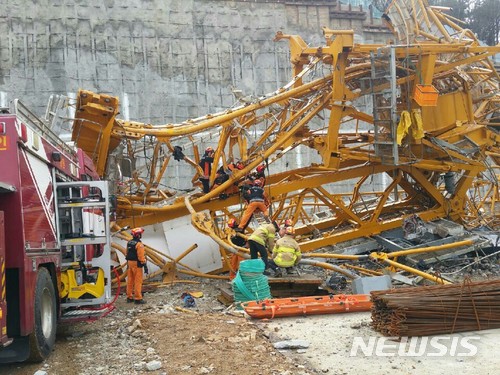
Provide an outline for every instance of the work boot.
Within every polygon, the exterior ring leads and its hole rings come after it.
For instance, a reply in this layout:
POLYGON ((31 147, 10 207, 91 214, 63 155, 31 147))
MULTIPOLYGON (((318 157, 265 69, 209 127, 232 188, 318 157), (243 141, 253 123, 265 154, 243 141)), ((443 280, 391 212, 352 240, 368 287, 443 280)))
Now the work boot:
POLYGON ((126 302, 129 303, 133 303, 134 301, 134 299, 132 298, 127 297, 127 298, 126 302))
POLYGON ((262 273, 266 276, 270 277, 274 277, 275 275, 275 271, 271 269, 268 269, 266 270, 262 273))
POLYGON ((134 303, 137 304, 147 304, 145 303, 147 302, 142 299, 138 300, 135 300, 134 303))

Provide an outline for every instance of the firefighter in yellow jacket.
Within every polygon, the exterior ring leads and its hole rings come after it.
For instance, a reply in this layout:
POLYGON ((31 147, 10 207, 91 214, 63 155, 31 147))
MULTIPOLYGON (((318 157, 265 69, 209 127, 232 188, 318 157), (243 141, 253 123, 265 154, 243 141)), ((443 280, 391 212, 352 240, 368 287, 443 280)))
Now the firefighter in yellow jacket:
POLYGON ((278 223, 275 222, 271 223, 266 223, 261 225, 250 235, 248 239, 248 243, 250 251, 251 259, 258 259, 258 255, 260 254, 261 258, 265 265, 266 270, 268 267, 268 252, 270 253, 274 246, 275 240, 275 235, 279 228, 278 223))
POLYGON ((145 255, 145 251, 143 243, 141 242, 142 234, 145 230, 142 228, 135 228, 131 230, 131 232, 133 239, 127 242, 127 252, 126 257, 128 269, 127 280, 127 302, 133 302, 136 304, 144 304, 145 302, 142 295, 143 271, 143 267, 147 275, 148 272, 145 255))
POLYGON ((276 270, 276 266, 283 268, 289 268, 293 267, 297 265, 301 259, 302 255, 298 242, 294 239, 295 231, 292 226, 285 226, 280 229, 279 235, 280 233, 281 238, 277 240, 272 252, 272 264, 269 266, 274 270, 276 270))

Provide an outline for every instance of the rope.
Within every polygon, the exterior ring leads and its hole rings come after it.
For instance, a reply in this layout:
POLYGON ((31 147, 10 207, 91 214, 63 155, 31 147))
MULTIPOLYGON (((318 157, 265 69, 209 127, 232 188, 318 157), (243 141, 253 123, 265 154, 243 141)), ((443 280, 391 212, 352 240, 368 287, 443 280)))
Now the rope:
POLYGON ((237 276, 232 283, 235 302, 258 301, 271 298, 270 289, 267 277, 261 274, 238 272, 237 276))
POLYGON ((240 272, 238 272, 234 280, 233 285, 235 288, 234 292, 238 291, 242 294, 245 299, 244 301, 252 300, 256 299, 255 295, 247 288, 241 276, 240 272))
POLYGON ((232 286, 235 302, 258 301, 271 298, 270 289, 267 277, 262 274, 264 270, 265 266, 262 260, 258 259, 254 259, 252 260, 245 260, 240 263, 239 270, 235 278, 232 282, 232 286))

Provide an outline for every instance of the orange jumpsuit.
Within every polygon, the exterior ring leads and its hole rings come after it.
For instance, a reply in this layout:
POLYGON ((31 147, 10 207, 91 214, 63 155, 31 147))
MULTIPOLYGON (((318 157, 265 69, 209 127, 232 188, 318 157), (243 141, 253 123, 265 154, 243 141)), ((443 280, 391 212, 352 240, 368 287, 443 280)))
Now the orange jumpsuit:
POLYGON ((145 252, 144 246, 142 242, 138 241, 135 247, 137 254, 138 260, 128 260, 127 263, 128 268, 127 279, 127 298, 132 299, 138 300, 142 300, 143 268, 138 266, 138 261, 145 264, 146 263, 145 252))
POLYGON ((265 203, 265 201, 251 201, 247 206, 244 212, 239 225, 238 227, 241 229, 244 229, 255 211, 261 211, 267 218, 269 215, 268 204, 265 203))
POLYGON ((257 186, 253 186, 249 187, 245 194, 248 199, 248 204, 241 218, 238 228, 243 229, 247 226, 249 221, 256 210, 261 211, 268 218, 269 214, 268 208, 270 203, 266 193, 262 187, 257 186))

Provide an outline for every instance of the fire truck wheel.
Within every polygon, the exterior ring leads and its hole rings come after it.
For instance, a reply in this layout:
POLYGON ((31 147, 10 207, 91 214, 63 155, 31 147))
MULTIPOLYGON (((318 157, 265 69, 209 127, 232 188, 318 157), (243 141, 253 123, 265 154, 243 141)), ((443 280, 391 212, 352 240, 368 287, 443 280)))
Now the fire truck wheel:
POLYGON ((39 362, 48 357, 54 347, 56 334, 56 302, 54 285, 47 269, 42 267, 38 271, 35 290, 34 317, 34 329, 30 336, 30 355, 29 360, 33 362, 39 362))

